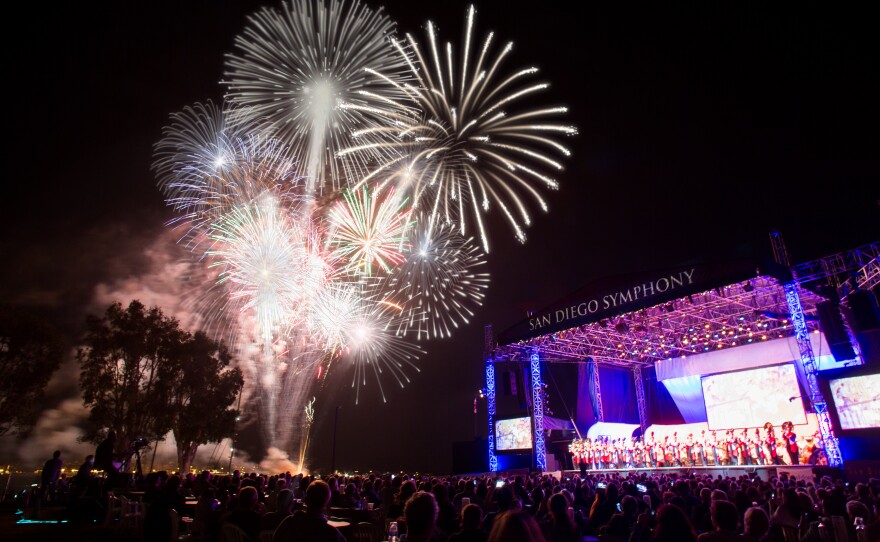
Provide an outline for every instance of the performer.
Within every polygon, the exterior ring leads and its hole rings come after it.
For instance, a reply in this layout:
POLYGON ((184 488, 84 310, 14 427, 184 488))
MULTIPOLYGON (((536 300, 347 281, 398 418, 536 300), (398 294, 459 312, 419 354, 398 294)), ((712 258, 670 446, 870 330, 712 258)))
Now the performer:
POLYGON ((653 430, 645 442, 645 459, 646 467, 651 468, 656 468, 656 457, 654 453, 655 441, 655 434, 653 430))
POLYGON ((672 467, 673 461, 676 466, 682 466, 681 463, 679 454, 680 444, 677 437, 677 432, 674 432, 670 443, 671 453, 671 460, 668 465, 672 467))
POLYGON ((719 448, 718 438, 718 434, 713 431, 712 430, 712 434, 709 438, 709 445, 712 450, 712 464, 717 467, 721 465, 721 459, 724 454, 724 450, 719 448))
POLYGON ((693 449, 693 435, 689 434, 681 448, 681 462, 682 466, 694 466, 692 455, 693 449))
POLYGON ((772 464, 777 465, 781 465, 783 464, 778 454, 777 445, 777 441, 774 429, 771 423, 768 421, 765 425, 767 432, 766 442, 769 450, 769 459, 772 464))
POLYGON ((744 428, 740 436, 737 440, 737 445, 740 457, 740 465, 751 465, 750 458, 749 448, 748 441, 749 439, 746 427, 744 428))
POLYGON ((739 464, 739 450, 737 441, 732 429, 728 429, 725 438, 725 442, 727 450, 728 460, 727 464, 735 466, 739 464))
POLYGON ((590 438, 588 437, 584 440, 582 440, 582 445, 580 450, 581 462, 581 468, 582 476, 586 476, 586 470, 591 467, 590 460, 591 462, 591 445, 590 438))
POLYGON ((645 451, 644 447, 643 438, 639 438, 635 443, 633 447, 634 448, 633 457, 634 466, 637 468, 641 468, 645 467, 645 451))
POLYGON ((797 465, 799 464, 797 435, 793 431, 793 424, 790 420, 782 423, 782 439, 789 456, 792 465, 797 465))
POLYGON ((706 452, 707 442, 707 438, 706 431, 702 429, 700 437, 697 444, 697 454, 699 458, 701 466, 708 466, 707 456, 706 452))
POLYGON ((581 470, 581 474, 583 475, 586 473, 581 469, 580 460, 580 455, 581 441, 576 438, 571 441, 569 448, 569 452, 572 456, 573 467, 578 470, 581 470))
POLYGON ((609 437, 605 436, 602 445, 602 462, 600 468, 611 468, 611 444, 609 441, 609 437))
POLYGON ((751 441, 751 452, 753 464, 758 465, 766 465, 766 457, 764 449, 764 439, 761 438, 760 429, 755 427, 755 433, 754 437, 751 441))

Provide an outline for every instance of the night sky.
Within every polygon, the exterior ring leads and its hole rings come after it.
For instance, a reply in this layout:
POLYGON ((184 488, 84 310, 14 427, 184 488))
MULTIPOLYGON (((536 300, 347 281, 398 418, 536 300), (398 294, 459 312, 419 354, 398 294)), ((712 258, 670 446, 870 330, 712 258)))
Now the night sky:
MULTIPOLYGON (((493 29, 501 42, 515 41, 508 70, 537 65, 551 86, 541 103, 568 106, 580 134, 567 142, 574 152, 560 176, 561 190, 547 195, 551 213, 536 216, 525 245, 518 244, 498 211, 489 215, 492 283, 477 317, 451 339, 430 342, 411 385, 401 391, 387 382, 388 404, 383 404, 372 381, 355 407, 350 373, 338 364, 318 399, 310 463, 317 468, 329 467, 334 407, 341 404, 336 461, 340 468, 448 471, 452 468, 452 442, 473 438, 472 394, 483 385, 482 341, 484 324, 501 330, 596 278, 769 251, 768 231, 782 230, 795 263, 880 239, 880 136, 880 42, 870 14, 839 6, 768 11, 765 6, 635 7, 613 12, 603 3, 477 2, 477 36, 493 29)), ((140 3, 25 3, 3 31, 6 142, 0 216, 0 302, 36 306, 47 312, 75 347, 86 313, 104 310, 96 294, 136 288, 160 245, 171 242, 164 224, 170 217, 150 170, 152 146, 169 114, 197 101, 222 99, 223 60, 249 13, 276 2, 156 1, 140 3)), ((401 31, 423 36, 423 23, 431 18, 458 48, 467 3, 458 1, 398 1, 382 3, 401 31)), ((60 440, 41 437, 42 424, 22 453, 16 440, 0 438, 0 462, 17 461, 16 453, 42 462, 60 440)), ((71 411, 76 380, 55 378, 46 407, 49 412, 71 411)), ((147 286, 161 296, 162 281, 147 286)), ((68 361, 62 375, 77 373, 68 361)))

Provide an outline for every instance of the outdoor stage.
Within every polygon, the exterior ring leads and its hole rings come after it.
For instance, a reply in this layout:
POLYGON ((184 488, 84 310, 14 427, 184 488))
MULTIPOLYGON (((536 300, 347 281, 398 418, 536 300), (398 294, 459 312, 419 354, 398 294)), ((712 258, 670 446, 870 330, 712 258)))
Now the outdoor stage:
MULTIPOLYGON (((484 334, 488 471, 532 470, 557 471, 572 464, 563 459, 573 439, 617 450, 642 442, 667 451, 699 442, 746 446, 754 459, 755 447, 778 451, 781 458, 795 445, 802 456, 814 448, 820 449, 830 467, 842 468, 845 460, 876 460, 864 451, 880 445, 880 428, 870 394, 871 382, 880 375, 880 325, 876 320, 880 281, 880 242, 792 266, 780 234, 770 234, 774 260, 749 259, 707 263, 598 280, 542 309, 529 312, 527 318, 496 335, 489 325, 484 334), (831 375, 846 380, 846 417, 863 432, 848 434, 837 419, 838 409, 829 390, 831 375)), ((812 466, 745 465, 713 467, 593 470, 589 472, 697 472, 726 476, 756 473, 763 478, 786 472, 799 478, 812 476, 812 466)))

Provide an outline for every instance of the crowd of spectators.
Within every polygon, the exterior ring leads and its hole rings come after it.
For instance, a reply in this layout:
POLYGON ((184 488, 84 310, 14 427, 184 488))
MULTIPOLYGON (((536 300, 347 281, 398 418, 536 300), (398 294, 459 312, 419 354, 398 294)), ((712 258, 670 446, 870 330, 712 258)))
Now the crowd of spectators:
POLYGON ((852 485, 826 476, 805 480, 784 475, 766 480, 756 475, 742 475, 737 478, 696 474, 602 473, 560 478, 549 474, 442 476, 378 474, 316 477, 293 474, 266 475, 257 473, 222 475, 205 472, 180 476, 162 472, 151 473, 136 483, 146 510, 142 526, 145 540, 169 541, 173 517, 194 516, 188 529, 205 542, 219 540, 226 524, 234 525, 253 541, 270 539, 279 542, 302 540, 342 541, 353 533, 335 528, 328 518, 343 511, 362 510, 376 525, 376 540, 387 540, 389 527, 394 521, 401 540, 442 542, 531 541, 564 542, 597 539, 607 542, 691 541, 708 542, 803 542, 880 540, 880 479, 852 485))

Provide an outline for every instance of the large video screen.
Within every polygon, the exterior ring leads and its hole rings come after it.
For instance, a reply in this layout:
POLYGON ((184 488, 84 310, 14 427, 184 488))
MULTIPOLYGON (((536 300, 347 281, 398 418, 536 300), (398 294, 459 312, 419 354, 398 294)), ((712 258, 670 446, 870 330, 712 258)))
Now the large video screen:
POLYGON ((524 450, 532 448, 532 440, 531 421, 530 417, 522 417, 517 418, 497 420, 495 424, 495 447, 496 451, 524 450))
POLYGON ((880 373, 829 380, 831 392, 841 428, 845 430, 871 428, 880 427, 880 373))
POLYGON ((805 424, 806 420, 794 365, 786 364, 706 376, 701 379, 708 423, 710 429, 731 429, 762 426, 768 421, 778 426, 785 421, 790 421, 796 424, 805 424))

